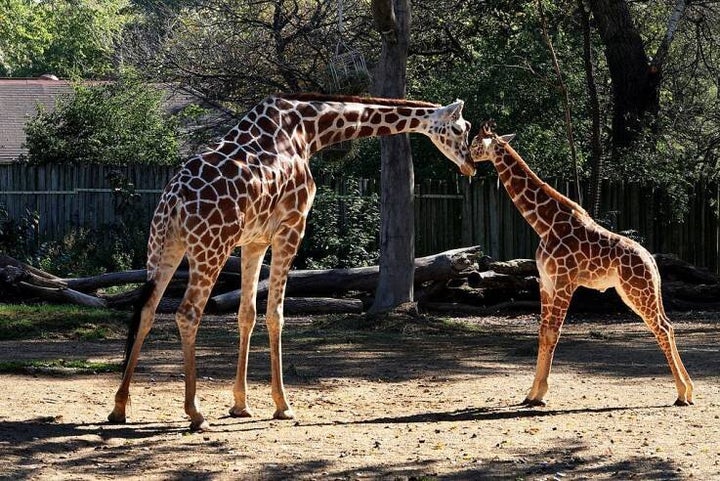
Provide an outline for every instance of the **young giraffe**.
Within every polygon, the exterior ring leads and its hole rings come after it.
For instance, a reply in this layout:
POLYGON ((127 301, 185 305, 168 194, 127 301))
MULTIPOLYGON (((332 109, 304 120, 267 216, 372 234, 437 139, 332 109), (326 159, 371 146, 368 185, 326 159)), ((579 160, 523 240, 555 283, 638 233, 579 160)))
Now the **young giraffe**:
POLYGON ((316 189, 309 167, 309 158, 324 147, 344 140, 409 132, 423 133, 466 175, 471 176, 476 171, 469 155, 468 139, 469 123, 461 117, 463 102, 459 101, 444 107, 426 102, 304 94, 270 96, 251 109, 217 146, 188 160, 166 187, 154 214, 148 244, 147 283, 128 337, 123 378, 115 398, 115 406, 108 419, 112 422, 125 423, 130 381, 144 340, 152 325, 156 308, 183 255, 187 255, 189 266, 188 286, 176 315, 182 343, 185 378, 185 411, 190 418, 192 431, 209 427, 196 401, 195 339, 202 313, 217 277, 233 248, 242 245, 241 300, 238 315, 240 338, 232 416, 244 417, 252 415, 245 399, 249 342, 256 320, 256 296, 260 266, 268 247, 272 248, 272 255, 266 320, 271 348, 271 390, 276 409, 274 418, 288 419, 294 416, 286 397, 282 379, 281 334, 283 323, 283 301, 288 271, 304 234, 307 217, 316 189))
POLYGON ((541 320, 539 331, 539 345, 535 378, 531 389, 523 404, 532 406, 545 405, 544 397, 548 389, 548 380, 554 352, 572 295, 579 285, 603 291, 613 286, 624 302, 643 319, 655 336, 666 358, 675 380, 678 396, 675 405, 693 404, 693 384, 682 362, 675 343, 674 332, 662 304, 659 272, 653 257, 637 242, 609 231, 596 223, 584 209, 546 184, 535 174, 509 144, 514 135, 497 136, 492 130, 492 124, 486 122, 471 144, 471 154, 475 162, 492 161, 511 199, 525 219, 540 236, 540 243, 535 255, 540 278, 541 320))

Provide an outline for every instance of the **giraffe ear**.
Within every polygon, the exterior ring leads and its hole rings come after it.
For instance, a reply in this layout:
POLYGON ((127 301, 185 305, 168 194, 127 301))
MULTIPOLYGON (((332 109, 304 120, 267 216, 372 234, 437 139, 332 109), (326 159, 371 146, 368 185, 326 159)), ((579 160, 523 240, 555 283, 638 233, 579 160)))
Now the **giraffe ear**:
POLYGON ((514 134, 509 134, 501 136, 500 137, 501 140, 506 143, 510 143, 514 138, 516 134, 512 133, 514 134))
POLYGON ((457 121, 461 116, 464 104, 464 101, 458 99, 453 103, 439 109, 442 118, 449 121, 457 121))

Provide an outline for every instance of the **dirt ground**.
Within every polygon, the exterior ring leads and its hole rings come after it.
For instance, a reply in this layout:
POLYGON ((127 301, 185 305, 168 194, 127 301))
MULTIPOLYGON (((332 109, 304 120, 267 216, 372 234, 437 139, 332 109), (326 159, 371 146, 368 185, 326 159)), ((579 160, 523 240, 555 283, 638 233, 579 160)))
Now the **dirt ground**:
MULTIPOLYGON (((288 318, 284 339, 285 380, 297 418, 291 421, 273 421, 266 334, 259 323, 251 351, 250 398, 256 417, 247 419, 228 418, 236 357, 236 329, 233 317, 205 317, 198 345, 199 399, 213 430, 191 435, 184 413, 181 355, 172 319, 160 317, 145 346, 133 385, 128 425, 106 425, 120 374, 0 375, 0 479, 131 479, 198 480, 372 479, 529 480, 630 479, 653 480, 720 479, 720 313, 673 313, 679 349, 696 386, 695 406, 683 408, 671 406, 677 396, 669 370, 651 334, 632 316, 570 317, 562 334, 550 380, 547 408, 518 407, 531 384, 534 371, 537 316, 458 318, 458 325, 441 328, 429 322, 381 332, 358 328, 322 326, 303 318, 288 318)), ((94 361, 120 361, 122 348, 121 338, 99 342, 61 341, 0 342, 0 360, 76 358, 94 361)))

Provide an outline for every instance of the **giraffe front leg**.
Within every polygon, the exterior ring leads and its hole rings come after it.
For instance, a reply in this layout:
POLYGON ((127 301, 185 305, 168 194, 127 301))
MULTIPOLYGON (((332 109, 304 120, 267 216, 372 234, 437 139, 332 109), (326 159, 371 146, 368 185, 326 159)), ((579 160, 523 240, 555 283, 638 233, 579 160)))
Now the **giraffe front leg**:
POLYGON ((301 216, 293 222, 287 223, 277 231, 272 243, 272 257, 266 319, 270 345, 271 369, 271 390, 276 409, 273 416, 276 419, 293 419, 295 415, 287 400, 283 379, 282 352, 282 330, 284 323, 283 305, 288 273, 304 233, 305 217, 301 216))
POLYGON ((282 346, 281 334, 284 323, 283 302, 287 273, 284 262, 277 263, 273 254, 273 268, 271 272, 270 292, 268 298, 266 318, 270 346, 271 374, 271 389, 272 397, 276 407, 273 418, 278 419, 293 419, 295 415, 287 400, 283 379, 282 346))
POLYGON ((556 285, 552 290, 543 288, 541 280, 541 323, 539 328, 537 361, 536 362, 536 371, 532 387, 521 405, 532 406, 546 406, 544 398, 548 390, 548 378, 550 373, 556 346, 559 339, 561 328, 565 318, 573 290, 571 287, 563 287, 558 290, 556 285))
POLYGON ((555 348, 559 338, 559 329, 541 325, 539 330, 538 349, 538 353, 536 363, 536 374, 531 389, 521 405, 534 406, 545 406, 546 404, 544 397, 548 390, 548 379, 551 367, 555 348))
POLYGON ((266 244, 252 244, 242 247, 242 267, 241 300, 238 313, 239 341, 238 362, 235 382, 233 388, 234 405, 229 412, 232 417, 252 417, 252 412, 247 403, 247 376, 250 339, 256 322, 256 297, 258 281, 258 276, 263 258, 268 247, 266 244))
POLYGON ((272 309, 271 315, 271 301, 268 299, 267 325, 268 329, 270 346, 271 360, 271 387, 272 397, 276 407, 273 418, 278 419, 293 419, 295 415, 288 402, 284 386, 283 377, 282 354, 282 344, 281 337, 284 321, 282 312, 283 308, 282 298, 272 309))

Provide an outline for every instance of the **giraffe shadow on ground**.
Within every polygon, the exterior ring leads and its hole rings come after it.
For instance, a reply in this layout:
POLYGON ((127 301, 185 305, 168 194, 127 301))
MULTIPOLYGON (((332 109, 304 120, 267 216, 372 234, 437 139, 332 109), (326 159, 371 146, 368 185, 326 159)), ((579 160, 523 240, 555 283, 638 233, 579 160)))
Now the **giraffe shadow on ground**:
POLYGON ((340 422, 304 424, 306 426, 314 426, 348 424, 356 424, 360 425, 369 424, 415 424, 448 422, 485 421, 508 420, 527 418, 539 418, 572 415, 599 414, 603 413, 648 411, 658 409, 667 409, 665 405, 645 406, 614 406, 594 408, 548 409, 527 408, 518 404, 513 406, 505 406, 469 408, 450 411, 430 412, 398 416, 388 416, 345 422, 340 422))

